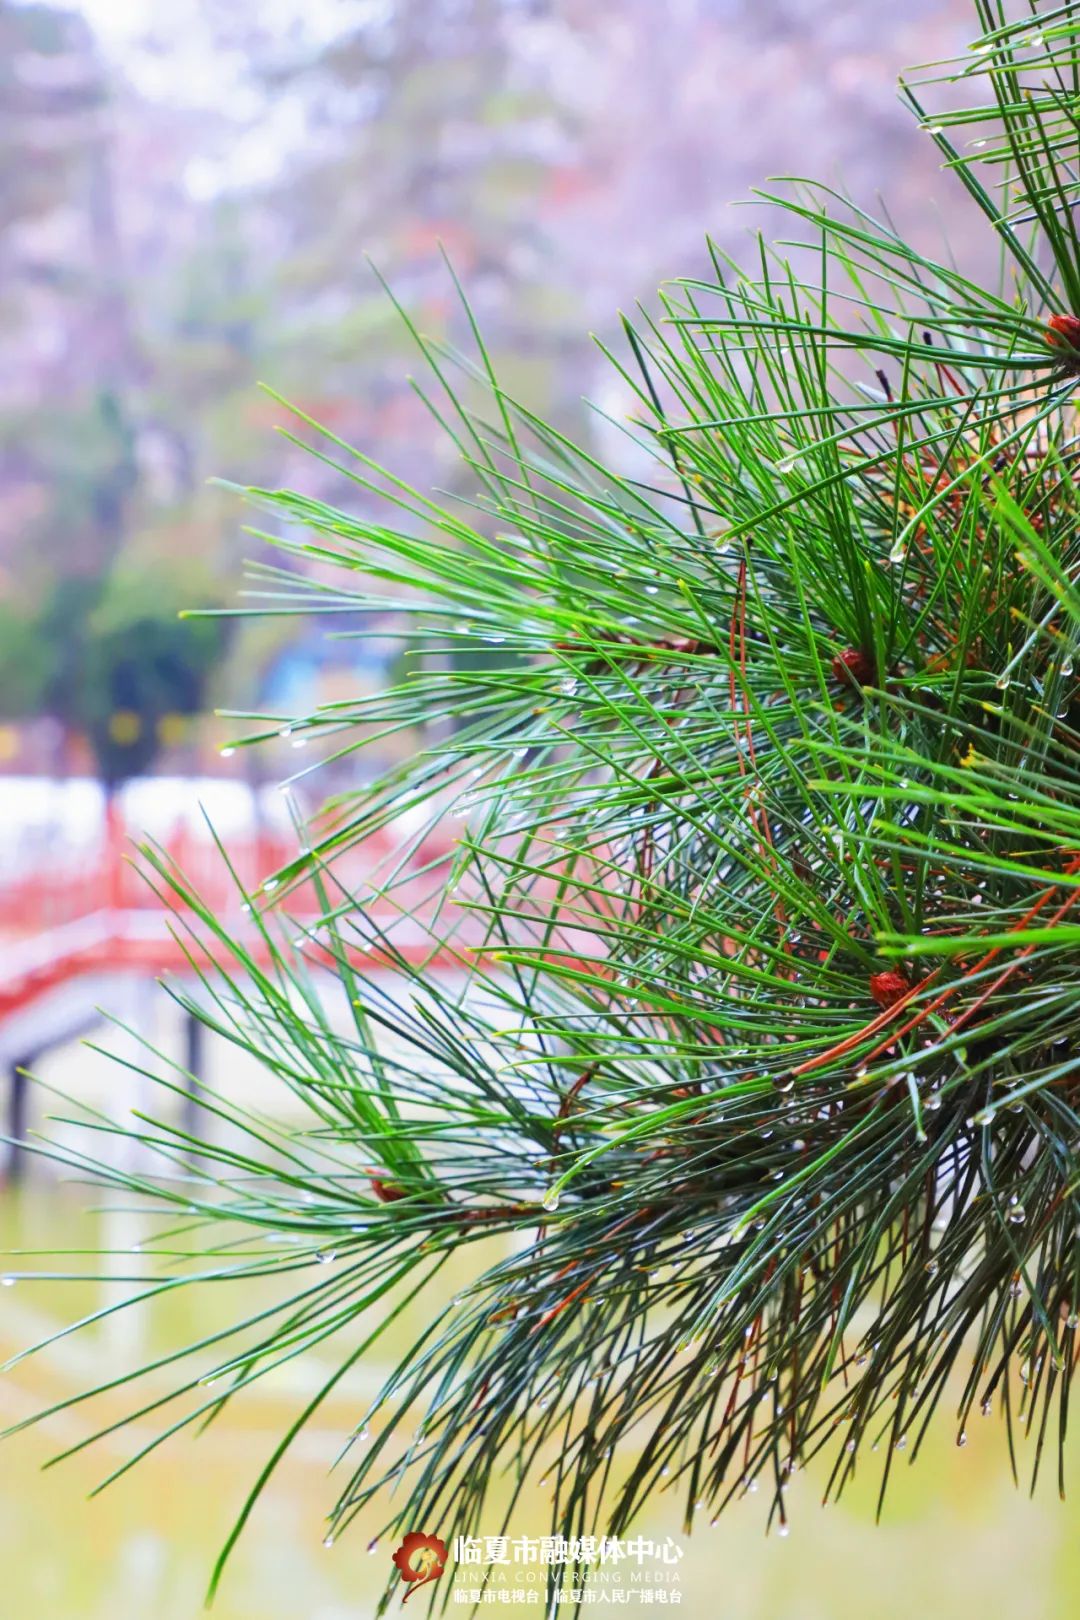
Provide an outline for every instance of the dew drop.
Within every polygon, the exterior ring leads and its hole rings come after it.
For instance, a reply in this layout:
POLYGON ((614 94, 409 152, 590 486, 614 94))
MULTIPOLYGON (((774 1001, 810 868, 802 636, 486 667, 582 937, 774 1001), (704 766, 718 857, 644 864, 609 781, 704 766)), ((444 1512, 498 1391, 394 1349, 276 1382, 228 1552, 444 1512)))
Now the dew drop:
POLYGON ((940 1268, 938 1258, 932 1257, 926 1262, 925 1269, 928 1274, 932 1276, 937 1275, 940 1268))
POLYGON ((790 1531, 790 1526, 786 1520, 781 1522, 778 1528, 778 1535, 783 1538, 789 1537, 790 1531))
POLYGON ((334 1537, 332 1533, 326 1536, 323 1541, 323 1547, 329 1549, 334 1545, 334 1537))
POLYGON ((1026 1221, 1026 1211, 1021 1203, 1017 1202, 1011 1204, 1007 1212, 1007 1218, 1010 1223, 1020 1225, 1026 1221))
POLYGON ((7 1288, 15 1286, 17 1278, 10 1276, 5 1276, 0 1279, 0 1286, 7 1288))
POLYGON ((967 1436, 965 1431, 961 1431, 957 1436, 956 1445, 961 1448, 967 1445, 967 1436))
POLYGON ((542 1204, 544 1209, 550 1211, 554 1211, 558 1209, 560 1201, 560 1193, 558 1187, 554 1186, 548 1188, 543 1197, 542 1204))
POLYGON ((1067 1316, 1065 1326, 1071 1330, 1076 1330, 1080 1325, 1080 1314, 1074 1311, 1067 1316))
POLYGON ((227 746, 220 749, 220 758, 230 758, 235 754, 236 750, 234 746, 227 746))
POLYGON ((324 1265, 333 1263, 337 1258, 337 1254, 335 1250, 321 1250, 316 1252, 315 1257, 317 1263, 324 1265))
POLYGON ((378 1542, 377 1538, 373 1538, 367 1545, 367 1550, 368 1554, 374 1554, 377 1550, 378 1546, 378 1542))
POLYGON ((902 1435, 895 1441, 895 1449, 899 1451, 906 1449, 907 1443, 907 1435, 902 1435))

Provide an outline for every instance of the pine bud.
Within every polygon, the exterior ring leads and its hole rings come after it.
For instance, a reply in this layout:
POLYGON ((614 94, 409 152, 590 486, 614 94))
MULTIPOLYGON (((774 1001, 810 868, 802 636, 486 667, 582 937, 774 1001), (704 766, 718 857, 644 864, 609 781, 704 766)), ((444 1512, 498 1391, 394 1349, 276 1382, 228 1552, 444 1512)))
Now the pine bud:
POLYGON ((866 653, 854 648, 848 648, 833 658, 831 666, 834 677, 845 684, 861 686, 872 683, 875 677, 875 671, 873 661, 866 653))
POLYGON ((893 970, 887 970, 870 975, 869 986, 871 994, 882 1008, 889 1009, 906 996, 912 987, 908 979, 900 972, 893 970))
POLYGON ((1053 348, 1067 351, 1080 356, 1080 318, 1071 314, 1055 314, 1048 320, 1047 342, 1053 348))
POLYGON ((400 1200, 408 1196, 405 1190, 400 1185, 379 1177, 372 1177, 370 1184, 373 1191, 379 1200, 386 1203, 400 1200))

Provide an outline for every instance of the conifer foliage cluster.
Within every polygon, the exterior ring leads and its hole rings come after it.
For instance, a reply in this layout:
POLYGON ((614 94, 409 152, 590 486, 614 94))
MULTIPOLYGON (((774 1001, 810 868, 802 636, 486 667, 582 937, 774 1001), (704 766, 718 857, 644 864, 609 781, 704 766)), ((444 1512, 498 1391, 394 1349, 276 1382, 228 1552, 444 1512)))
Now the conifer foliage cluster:
MULTIPOLYGON (((251 491, 282 562, 259 567, 268 608, 324 613, 349 632, 392 607, 407 629, 409 674, 376 695, 255 726, 248 743, 287 724, 337 758, 421 725, 423 747, 303 828, 303 852, 248 903, 274 955, 264 970, 157 851, 148 858, 206 979, 190 1005, 306 1105, 307 1127, 291 1130, 206 1092, 207 1141, 197 1147, 161 1121, 114 1122, 153 1154, 160 1172, 99 1167, 98 1176, 162 1210, 164 1248, 193 1258, 146 1276, 142 1296, 202 1285, 241 1303, 248 1279, 278 1278, 276 1299, 175 1358, 176 1401, 160 1412, 162 1436, 202 1422, 283 1361, 318 1346, 336 1369, 269 1461, 239 1524, 300 1426, 398 1320, 423 1323, 344 1449, 328 1534, 383 1514, 386 1531, 492 1532, 541 1475, 554 1533, 625 1531, 656 1492, 677 1492, 694 1524, 755 1487, 769 1527, 785 1529, 797 1472, 810 1461, 832 1497, 861 1469, 881 1479, 917 1455, 935 1411, 950 1413, 958 1445, 983 1414, 1008 1424, 1016 1468, 1059 1475, 1080 1329, 1080 704, 1076 389, 1080 375, 1080 4, 1020 9, 975 0, 979 38, 964 56, 907 74, 901 93, 958 187, 985 216, 992 287, 907 245, 883 213, 813 181, 787 180, 762 193, 786 218, 781 240, 664 289, 608 356, 633 404, 619 467, 606 466, 502 390, 476 328, 467 355, 413 333, 426 366, 423 394, 462 454, 464 499, 438 501, 302 418, 298 434, 353 485, 356 502, 338 509, 295 492, 251 491), (341 882, 344 853, 407 815, 420 831, 363 891, 341 882), (289 895, 315 883, 325 918, 296 938, 289 895), (456 850, 424 865, 423 838, 451 812, 456 850)), ((147 1060, 166 1087, 184 1077, 147 1060)))

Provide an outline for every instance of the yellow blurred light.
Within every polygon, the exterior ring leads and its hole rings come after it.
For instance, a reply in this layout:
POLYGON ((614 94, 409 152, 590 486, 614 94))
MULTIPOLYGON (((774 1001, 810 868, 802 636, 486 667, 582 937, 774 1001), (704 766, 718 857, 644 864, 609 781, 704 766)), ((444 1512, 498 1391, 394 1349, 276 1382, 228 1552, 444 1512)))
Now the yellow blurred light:
POLYGON ((141 718, 136 712, 129 710, 117 710, 110 716, 108 729, 111 740, 120 746, 129 746, 135 743, 141 734, 142 726, 141 718))
POLYGON ((164 747, 176 746, 183 742, 187 734, 189 722, 187 717, 179 713, 171 712, 160 717, 157 723, 157 733, 160 744, 164 747))

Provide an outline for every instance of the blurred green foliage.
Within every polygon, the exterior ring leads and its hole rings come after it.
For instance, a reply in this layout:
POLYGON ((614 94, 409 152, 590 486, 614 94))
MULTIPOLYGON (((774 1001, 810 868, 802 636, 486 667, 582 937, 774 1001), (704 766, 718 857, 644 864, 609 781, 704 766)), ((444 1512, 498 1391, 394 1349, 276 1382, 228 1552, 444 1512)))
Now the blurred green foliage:
POLYGON ((204 709, 209 678, 224 648, 227 622, 220 619, 180 619, 179 612, 198 582, 178 578, 175 570, 119 568, 102 578, 75 574, 56 580, 33 615, 0 603, 0 713, 9 720, 44 711, 88 738, 101 779, 110 787, 147 770, 162 750, 186 741, 188 721, 204 709))

